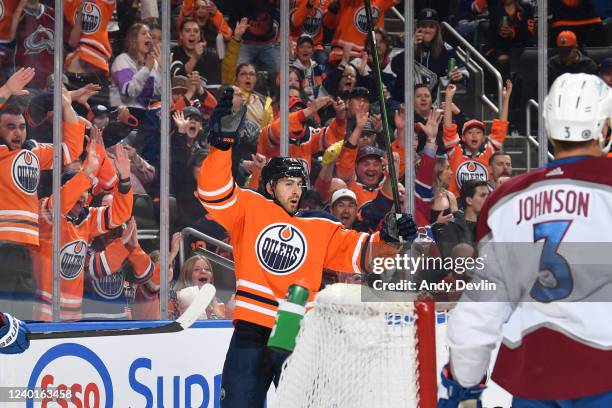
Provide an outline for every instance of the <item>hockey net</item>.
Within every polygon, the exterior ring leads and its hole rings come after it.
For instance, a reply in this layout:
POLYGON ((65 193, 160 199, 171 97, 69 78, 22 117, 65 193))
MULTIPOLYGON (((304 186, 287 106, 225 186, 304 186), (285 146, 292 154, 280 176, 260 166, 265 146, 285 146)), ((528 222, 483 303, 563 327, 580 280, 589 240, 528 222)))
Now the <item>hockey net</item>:
POLYGON ((335 284, 327 287, 317 295, 314 307, 304 318, 294 351, 285 363, 275 398, 275 406, 300 408, 321 407, 391 407, 427 408, 436 406, 436 371, 435 312, 431 303, 417 302, 361 302, 361 285, 335 284))

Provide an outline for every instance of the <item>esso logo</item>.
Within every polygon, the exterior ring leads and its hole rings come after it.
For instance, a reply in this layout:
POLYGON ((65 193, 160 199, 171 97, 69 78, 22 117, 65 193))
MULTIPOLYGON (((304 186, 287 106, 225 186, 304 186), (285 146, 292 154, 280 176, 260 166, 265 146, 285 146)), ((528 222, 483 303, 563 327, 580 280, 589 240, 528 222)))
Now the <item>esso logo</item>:
MULTIPOLYGON (((113 408, 113 384, 108 370, 100 358, 90 349, 82 345, 74 343, 64 343, 53 347, 43 354, 34 367, 28 383, 28 389, 55 390, 60 397, 45 399, 41 402, 40 408, 113 408)), ((34 400, 28 398, 26 408, 34 408, 34 400)))
POLYGON ((100 8, 93 2, 85 2, 82 7, 82 32, 87 34, 91 34, 97 32, 100 27, 102 15, 100 8))
POLYGON ((80 240, 76 241, 73 241, 65 245, 60 252, 60 273, 63 278, 67 280, 72 280, 78 277, 83 269, 87 251, 87 242, 80 240))
MULTIPOLYGON (((354 25, 361 33, 365 34, 369 33, 368 28, 367 20, 367 16, 365 7, 361 7, 356 13, 354 19, 354 25)), ((380 11, 378 7, 372 6, 372 22, 375 28, 377 23, 380 16, 380 11)))
POLYGON ((304 235, 298 228, 293 225, 284 223, 277 223, 268 226, 258 234, 255 245, 257 257, 260 264, 264 269, 273 274, 278 275, 285 275, 293 273, 304 263, 307 252, 307 243, 304 235))
POLYGON ((40 173, 40 167, 38 158, 35 154, 28 150, 21 150, 21 152, 17 154, 13 160, 11 173, 14 184, 22 191, 28 195, 32 195, 36 194, 38 186, 40 173))
POLYGON ((463 183, 469 180, 481 180, 486 181, 488 178, 488 171, 486 167, 481 163, 477 161, 468 160, 461 164, 458 168, 456 172, 456 178, 457 184, 460 189, 463 183))

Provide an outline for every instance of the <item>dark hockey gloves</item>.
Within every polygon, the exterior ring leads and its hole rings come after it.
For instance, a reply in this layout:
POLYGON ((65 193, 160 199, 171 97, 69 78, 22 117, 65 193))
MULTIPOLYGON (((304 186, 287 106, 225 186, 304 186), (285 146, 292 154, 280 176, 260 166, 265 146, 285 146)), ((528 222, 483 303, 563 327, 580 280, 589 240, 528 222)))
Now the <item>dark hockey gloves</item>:
POLYGON ((480 399, 482 393, 486 388, 486 377, 481 383, 469 388, 462 387, 459 383, 453 380, 450 374, 450 369, 448 363, 443 369, 441 375, 441 383, 443 388, 439 394, 440 395, 437 408, 458 408, 462 402, 469 401, 475 401, 475 405, 469 405, 481 408, 482 406, 480 399))
POLYGON ((222 91, 221 97, 211 116, 211 129, 209 137, 209 143, 213 146, 221 150, 228 150, 232 145, 237 144, 240 138, 240 134, 243 128, 246 111, 246 106, 242 105, 238 111, 234 112, 232 107, 234 94, 234 90, 230 85, 222 91))
POLYGON ((389 243, 412 243, 417 236, 417 228, 410 214, 389 212, 386 216, 383 222, 380 234, 382 241, 389 243))

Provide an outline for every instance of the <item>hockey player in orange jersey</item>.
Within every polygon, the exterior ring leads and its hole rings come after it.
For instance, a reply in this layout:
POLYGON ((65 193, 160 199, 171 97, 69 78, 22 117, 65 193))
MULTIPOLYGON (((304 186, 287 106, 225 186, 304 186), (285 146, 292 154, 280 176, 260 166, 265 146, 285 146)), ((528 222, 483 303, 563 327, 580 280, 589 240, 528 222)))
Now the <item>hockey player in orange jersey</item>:
MULTIPOLYGON (((53 162, 53 145, 38 143, 34 140, 27 140, 26 123, 20 110, 9 104, 0 109, 0 191, 2 195, 0 202, 0 308, 22 319, 27 319, 31 317, 34 286, 30 248, 39 246, 39 237, 38 190, 40 171, 51 169, 53 162)), ((65 164, 79 157, 82 151, 85 123, 78 118, 71 105, 71 95, 65 90, 62 95, 63 125, 63 137, 62 150, 65 164)), ((0 89, 0 105, 4 104, 12 95, 24 95, 28 93, 23 88, 31 81, 35 74, 34 68, 20 68, 0 89)))
MULTIPOLYGON (((112 205, 103 207, 86 207, 88 192, 97 182, 97 174, 99 167, 99 161, 95 148, 100 138, 92 137, 88 147, 88 156, 81 171, 67 171, 62 175, 61 210, 60 294, 60 320, 79 320, 81 316, 81 307, 83 295, 84 269, 88 247, 92 239, 124 223, 131 215, 133 199, 130 178, 130 161, 126 152, 120 144, 116 148, 116 165, 120 181, 114 187, 112 205)), ((34 307, 34 319, 48 321, 52 320, 52 288, 53 284, 52 267, 52 218, 53 196, 41 200, 40 211, 41 224, 40 245, 33 253, 33 257, 36 282, 36 293, 34 307)))
POLYGON ((452 122, 452 105, 453 97, 456 91, 456 86, 451 84, 446 88, 444 119, 443 141, 448 152, 450 166, 453 173, 448 189, 456 196, 460 196, 460 188, 464 181, 472 179, 488 180, 488 161, 494 152, 501 149, 508 130, 508 116, 509 102, 512 91, 512 82, 508 80, 503 90, 502 105, 498 119, 494 119, 489 140, 485 136, 486 127, 483 122, 473 119, 466 122, 463 127, 461 139, 457 131, 457 125, 452 122))
POLYGON ((197 195, 211 217, 228 231, 234 249, 236 278, 236 300, 233 318, 235 327, 223 370, 221 397, 221 407, 263 407, 267 391, 272 381, 278 382, 282 364, 286 355, 268 349, 266 344, 275 320, 277 309, 290 285, 298 282, 310 290, 310 303, 320 286, 323 268, 356 273, 364 273, 371 244, 378 242, 398 242, 399 237, 409 242, 416 236, 416 227, 409 214, 401 214, 394 229, 384 222, 381 232, 371 235, 343 229, 341 224, 327 220, 299 218, 294 217, 308 179, 307 173, 300 159, 274 157, 262 170, 261 185, 269 197, 241 188, 233 181, 231 170, 231 147, 238 139, 244 111, 239 93, 234 99, 234 88, 228 87, 222 90, 222 97, 211 118, 211 149, 200 170, 197 195))

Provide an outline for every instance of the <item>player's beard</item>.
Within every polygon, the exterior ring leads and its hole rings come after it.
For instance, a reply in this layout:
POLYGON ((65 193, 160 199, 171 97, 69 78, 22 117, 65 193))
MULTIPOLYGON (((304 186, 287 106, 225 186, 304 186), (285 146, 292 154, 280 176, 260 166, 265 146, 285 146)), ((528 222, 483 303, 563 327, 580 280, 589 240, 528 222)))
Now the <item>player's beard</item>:
POLYGON ((273 198, 274 202, 285 210, 290 216, 294 216, 296 214, 299 209, 300 199, 302 197, 298 197, 298 200, 296 206, 295 204, 295 209, 292 209, 291 206, 290 200, 296 197, 292 197, 288 198, 286 204, 284 204, 277 199, 276 195, 274 195, 273 198))

